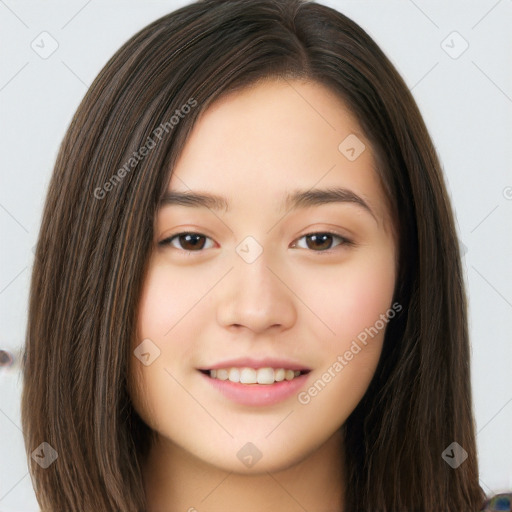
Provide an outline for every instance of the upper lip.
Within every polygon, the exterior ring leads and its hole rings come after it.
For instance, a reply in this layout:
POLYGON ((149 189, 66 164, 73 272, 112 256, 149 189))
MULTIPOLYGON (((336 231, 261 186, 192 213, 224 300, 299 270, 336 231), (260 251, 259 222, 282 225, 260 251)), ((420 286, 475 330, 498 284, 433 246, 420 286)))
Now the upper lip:
POLYGON ((198 368, 201 370, 225 369, 233 367, 242 368, 246 367, 256 369, 269 367, 270 368, 278 369, 280 368, 292 370, 309 371, 311 369, 299 363, 289 360, 274 358, 237 358, 219 362, 207 367, 198 368))

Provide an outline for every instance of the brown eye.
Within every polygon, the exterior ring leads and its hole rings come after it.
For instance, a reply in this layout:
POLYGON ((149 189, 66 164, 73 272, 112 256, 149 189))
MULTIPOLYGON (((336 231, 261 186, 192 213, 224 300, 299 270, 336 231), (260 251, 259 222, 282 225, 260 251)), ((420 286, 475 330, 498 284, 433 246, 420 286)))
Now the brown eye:
POLYGON ((199 252, 205 248, 206 241, 211 239, 199 233, 186 232, 182 233, 179 233, 158 243, 161 245, 169 245, 175 248, 190 252, 199 252))
POLYGON ((338 245, 354 245, 351 241, 346 238, 336 234, 327 232, 325 233, 313 233, 305 235, 297 240, 306 239, 306 247, 302 247, 297 243, 293 246, 298 246, 302 248, 310 249, 316 252, 325 252, 329 250, 333 247, 333 239, 337 239, 342 241, 334 246, 336 247, 338 245))

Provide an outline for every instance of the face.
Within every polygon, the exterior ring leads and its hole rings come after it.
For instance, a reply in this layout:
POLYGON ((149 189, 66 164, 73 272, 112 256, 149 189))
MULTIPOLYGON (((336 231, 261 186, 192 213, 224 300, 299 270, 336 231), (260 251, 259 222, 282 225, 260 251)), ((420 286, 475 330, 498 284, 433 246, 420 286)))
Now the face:
POLYGON ((260 457, 254 470, 265 471, 284 469, 314 454, 342 425, 364 395, 379 361, 386 326, 397 309, 392 303, 396 272, 396 245, 384 193, 377 176, 373 152, 358 123, 335 94, 318 83, 299 81, 267 81, 221 98, 198 118, 168 185, 169 194, 155 218, 154 245, 140 303, 136 341, 130 371, 130 393, 137 413, 169 446, 227 471, 250 472, 249 457, 260 457), (205 202, 181 199, 178 193, 216 195, 221 200, 205 202))

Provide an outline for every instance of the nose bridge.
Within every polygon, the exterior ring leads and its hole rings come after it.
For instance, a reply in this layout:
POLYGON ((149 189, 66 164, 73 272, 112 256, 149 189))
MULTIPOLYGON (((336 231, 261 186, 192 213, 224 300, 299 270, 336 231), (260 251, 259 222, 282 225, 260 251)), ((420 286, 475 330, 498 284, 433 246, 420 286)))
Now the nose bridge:
POLYGON ((287 328, 295 321, 295 307, 291 293, 278 276, 279 272, 274 269, 276 259, 272 257, 273 251, 265 248, 252 237, 246 237, 236 248, 236 252, 233 256, 233 269, 227 277, 227 282, 218 306, 218 320, 224 326, 234 325, 245 326, 251 330, 259 332, 271 327, 287 328))

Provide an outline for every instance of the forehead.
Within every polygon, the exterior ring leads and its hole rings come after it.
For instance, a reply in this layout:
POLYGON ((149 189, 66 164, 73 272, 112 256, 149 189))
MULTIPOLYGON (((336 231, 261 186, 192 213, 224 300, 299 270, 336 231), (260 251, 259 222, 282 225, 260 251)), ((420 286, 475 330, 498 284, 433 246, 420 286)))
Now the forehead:
MULTIPOLYGON (((171 176, 168 190, 185 194, 196 190, 218 196, 207 206, 220 208, 227 212, 251 207, 256 214, 259 209, 270 207, 279 214, 299 204, 316 204, 311 198, 316 189, 334 190, 347 201, 368 209, 384 223, 387 216, 382 188, 375 169, 375 160, 370 145, 355 118, 336 94, 323 85, 315 82, 282 80, 267 80, 222 97, 211 105, 197 120, 171 176)), ((171 201, 169 194, 163 204, 185 204, 187 200, 171 201)))

